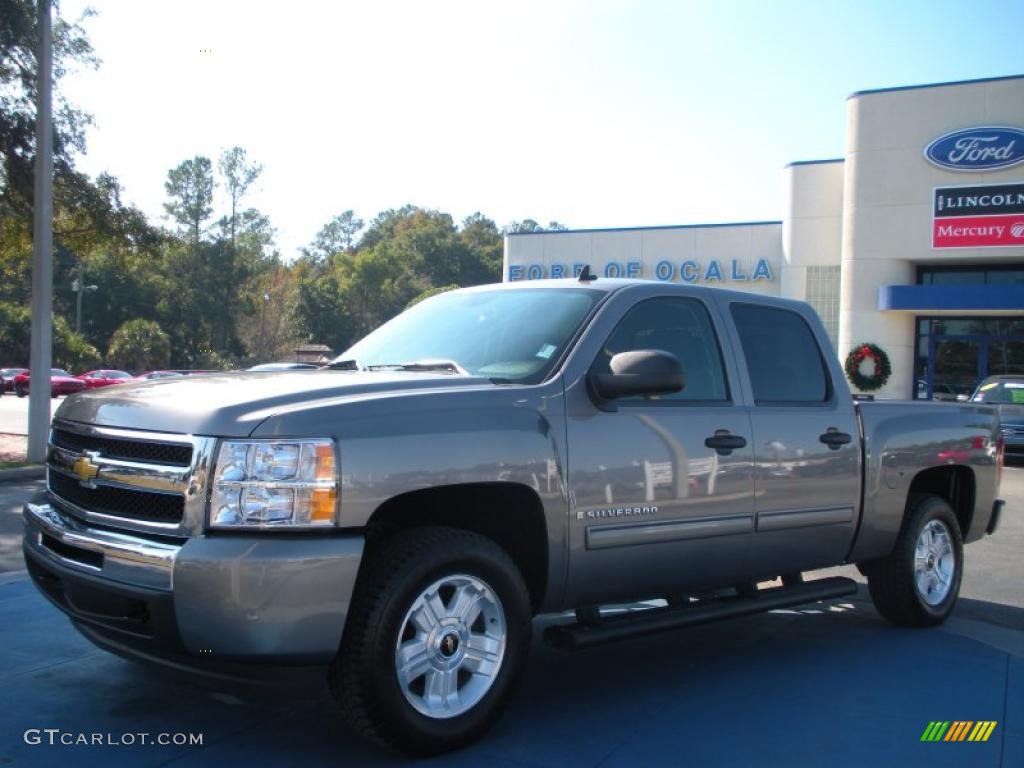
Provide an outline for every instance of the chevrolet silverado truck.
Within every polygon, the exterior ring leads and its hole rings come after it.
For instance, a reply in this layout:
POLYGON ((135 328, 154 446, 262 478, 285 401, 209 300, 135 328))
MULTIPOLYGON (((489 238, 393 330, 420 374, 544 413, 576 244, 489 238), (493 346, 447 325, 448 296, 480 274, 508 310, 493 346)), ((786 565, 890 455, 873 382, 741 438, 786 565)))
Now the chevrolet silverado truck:
POLYGON ((421 302, 373 332, 321 370, 212 375, 132 384, 69 397, 51 423, 46 497, 25 507, 25 562, 38 589, 94 644, 127 657, 213 672, 231 665, 319 665, 324 669, 344 720, 377 742, 415 754, 439 753, 475 740, 497 718, 526 662, 534 618, 546 613, 544 639, 569 649, 851 594, 856 581, 837 577, 804 580, 807 571, 843 564, 859 566, 880 615, 900 626, 924 627, 941 623, 955 607, 964 566, 963 545, 995 532, 1002 503, 997 497, 1003 447, 996 408, 983 403, 854 402, 819 317, 804 303, 721 290, 646 281, 593 279, 586 271, 580 279, 513 283, 452 291, 421 302), (602 612, 601 607, 635 601, 650 609, 602 612))

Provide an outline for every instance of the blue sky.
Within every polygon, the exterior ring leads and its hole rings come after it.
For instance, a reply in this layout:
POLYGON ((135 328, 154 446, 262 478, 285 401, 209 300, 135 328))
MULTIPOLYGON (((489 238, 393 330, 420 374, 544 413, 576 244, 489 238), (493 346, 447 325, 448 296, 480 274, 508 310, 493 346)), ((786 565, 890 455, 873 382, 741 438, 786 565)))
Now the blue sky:
MULTIPOLYGON (((96 117, 81 169, 113 172, 125 185, 126 197, 153 217, 161 217, 166 171, 185 158, 241 144, 266 170, 249 202, 272 218, 283 257, 290 259, 331 216, 350 207, 367 220, 381 210, 409 203, 440 209, 460 219, 478 209, 502 224, 528 217, 582 228, 778 219, 782 208, 782 167, 789 161, 842 156, 845 138, 845 99, 852 91, 1024 73, 1024 4, 1021 0, 876 2, 632 2, 525 0, 502 2, 227 2, 109 0, 91 3, 99 13, 84 24, 103 63, 99 70, 75 73, 62 84, 67 96, 96 117)), ((87 3, 63 0, 62 14, 74 18, 87 3)))

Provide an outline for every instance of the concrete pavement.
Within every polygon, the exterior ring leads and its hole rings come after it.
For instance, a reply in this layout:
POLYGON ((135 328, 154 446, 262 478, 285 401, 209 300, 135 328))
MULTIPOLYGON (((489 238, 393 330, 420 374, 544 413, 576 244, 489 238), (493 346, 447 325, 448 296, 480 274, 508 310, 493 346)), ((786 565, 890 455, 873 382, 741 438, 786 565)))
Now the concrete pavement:
MULTIPOLYGON (((28 398, 18 398, 12 393, 4 393, 0 398, 0 433, 23 435, 27 435, 28 411, 28 398)), ((61 396, 57 398, 51 398, 51 416, 65 397, 61 396)))

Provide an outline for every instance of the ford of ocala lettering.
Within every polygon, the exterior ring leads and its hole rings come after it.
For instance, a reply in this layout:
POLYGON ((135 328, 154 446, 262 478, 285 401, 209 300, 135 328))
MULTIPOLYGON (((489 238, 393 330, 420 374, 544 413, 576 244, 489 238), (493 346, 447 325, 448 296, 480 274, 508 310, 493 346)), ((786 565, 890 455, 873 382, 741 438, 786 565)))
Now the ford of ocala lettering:
POLYGON ((51 423, 46 497, 25 506, 24 554, 33 583, 94 644, 125 656, 216 673, 266 664, 322 666, 346 721, 372 740, 412 754, 435 754, 478 739, 500 715, 524 666, 536 616, 571 612, 546 622, 545 640, 567 650, 850 594, 857 584, 846 578, 803 578, 815 569, 853 562, 865 574, 878 613, 901 627, 941 624, 954 610, 964 569, 964 546, 996 531, 1002 502, 996 498, 1004 451, 997 410, 986 403, 854 402, 820 319, 804 303, 668 282, 595 279, 584 268, 578 278, 459 289, 423 301, 367 336, 322 370, 219 374, 131 383, 69 397, 51 423), (659 608, 602 614, 601 605, 643 600, 659 608))

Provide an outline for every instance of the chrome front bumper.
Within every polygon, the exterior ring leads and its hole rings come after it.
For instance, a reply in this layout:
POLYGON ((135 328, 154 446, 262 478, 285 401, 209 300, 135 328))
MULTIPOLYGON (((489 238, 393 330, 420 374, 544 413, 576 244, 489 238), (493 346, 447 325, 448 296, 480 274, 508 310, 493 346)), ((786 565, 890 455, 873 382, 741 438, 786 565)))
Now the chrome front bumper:
POLYGON ((87 637, 150 657, 167 654, 275 664, 325 662, 337 653, 363 550, 363 535, 255 536, 197 536, 177 541, 96 528, 54 505, 29 503, 24 508, 25 531, 23 547, 28 570, 41 593, 68 615, 87 637))
POLYGON ((26 521, 25 548, 45 560, 54 560, 64 567, 74 571, 136 586, 171 591, 173 587, 173 567, 181 546, 162 543, 126 534, 91 528, 74 518, 59 511, 51 505, 29 503, 24 506, 24 516, 26 521))

